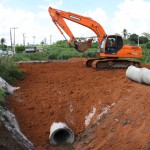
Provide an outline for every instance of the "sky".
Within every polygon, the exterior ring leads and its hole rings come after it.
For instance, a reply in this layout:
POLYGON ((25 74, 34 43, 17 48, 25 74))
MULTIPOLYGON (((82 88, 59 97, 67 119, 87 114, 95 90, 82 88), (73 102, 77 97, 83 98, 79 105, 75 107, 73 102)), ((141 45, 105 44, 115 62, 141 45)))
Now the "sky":
MULTIPOLYGON (((44 40, 47 44, 51 44, 59 40, 64 40, 64 37, 60 33, 52 21, 50 15, 49 17, 48 8, 51 7, 56 8, 68 12, 70 12, 89 17, 101 24, 107 34, 122 34, 123 29, 126 29, 130 34, 135 33, 141 36, 143 32, 150 33, 150 0, 89 0, 76 0, 72 1, 68 0, 0 0, 0 39, 5 37, 6 41, 6 45, 10 45, 10 30, 11 29, 13 35, 13 42, 14 40, 14 30, 10 28, 15 27, 15 43, 18 44, 23 44, 23 33, 25 37, 25 43, 34 44, 38 44, 44 40)), ((67 21, 68 24, 75 37, 84 37, 95 36, 95 33, 89 29, 73 22, 67 21)), ((66 38, 69 39, 69 37, 66 38)))

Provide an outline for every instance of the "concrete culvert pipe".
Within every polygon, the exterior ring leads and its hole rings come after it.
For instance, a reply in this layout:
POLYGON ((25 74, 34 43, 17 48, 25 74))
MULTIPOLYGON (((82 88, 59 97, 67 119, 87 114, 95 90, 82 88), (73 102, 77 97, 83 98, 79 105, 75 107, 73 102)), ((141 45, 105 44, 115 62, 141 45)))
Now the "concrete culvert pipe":
POLYGON ((150 70, 146 68, 138 68, 134 66, 129 66, 127 70, 126 71, 126 77, 127 77, 132 80, 137 82, 145 84, 150 85, 150 70))
POLYGON ((50 140, 50 144, 55 145, 60 145, 69 144, 73 143, 74 139, 74 134, 72 130, 64 123, 59 122, 59 123, 54 122, 51 127, 50 130, 50 134, 49 138, 50 140))

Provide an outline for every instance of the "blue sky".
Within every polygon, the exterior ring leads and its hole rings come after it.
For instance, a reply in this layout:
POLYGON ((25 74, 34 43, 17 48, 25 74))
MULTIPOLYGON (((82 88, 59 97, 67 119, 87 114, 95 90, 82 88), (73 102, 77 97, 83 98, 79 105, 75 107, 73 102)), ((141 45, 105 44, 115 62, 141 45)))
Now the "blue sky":
MULTIPOLYGON (((36 36, 36 43, 40 43, 44 38, 49 42, 50 35, 52 38, 53 43, 58 40, 62 40, 63 38, 53 23, 48 13, 48 7, 50 6, 61 10, 68 11, 78 14, 90 17, 101 24, 105 30, 107 34, 112 34, 117 33, 121 34, 122 30, 125 28, 131 33, 135 33, 140 34, 144 32, 150 33, 150 0, 111 0, 107 1, 103 0, 78 0, 74 1, 66 0, 0 0, 0 23, 1 21, 0 28, 0 38, 2 37, 6 38, 8 45, 10 41, 9 36, 9 31, 11 27, 19 27, 16 31, 16 40, 18 43, 22 43, 22 33, 26 33, 26 43, 33 43, 33 36, 36 36)), ((78 25, 69 22, 69 25, 71 25, 71 29, 76 37, 83 36, 94 36, 93 33, 84 27, 79 27, 78 25)))
MULTIPOLYGON (((81 0, 75 1, 66 0, 62 1, 62 6, 61 4, 60 9, 67 9, 71 11, 77 11, 77 10, 81 12, 86 11, 88 9, 94 9, 98 7, 98 6, 103 8, 103 9, 108 11, 110 12, 116 9, 117 4, 123 1, 124 0, 115 0, 107 2, 103 0, 85 0, 79 1, 81 0)), ((33 0, 35 1, 27 0, 8 0, 6 1, 2 0, 5 5, 6 5, 10 8, 19 9, 17 8, 24 9, 37 12, 39 6, 44 5, 46 5, 50 3, 56 4, 57 2, 54 0, 33 0)))
MULTIPOLYGON (((117 8, 117 4, 121 3, 124 0, 115 0, 107 2, 103 0, 79 0, 77 1, 63 0, 61 6, 59 6, 59 9, 73 12, 82 13, 88 10, 93 10, 97 8, 97 7, 101 7, 104 11, 106 11, 108 15, 111 15, 117 8)), ((35 12, 35 13, 40 11, 41 10, 40 7, 43 6, 47 7, 47 8, 51 5, 48 5, 52 3, 52 4, 57 6, 57 2, 54 0, 33 0, 35 1, 27 0, 8 0, 4 3, 7 7, 15 9, 23 9, 28 11, 35 12)), ((100 15, 99 13, 98 15, 100 15)), ((61 4, 61 1, 60 2, 61 4)))

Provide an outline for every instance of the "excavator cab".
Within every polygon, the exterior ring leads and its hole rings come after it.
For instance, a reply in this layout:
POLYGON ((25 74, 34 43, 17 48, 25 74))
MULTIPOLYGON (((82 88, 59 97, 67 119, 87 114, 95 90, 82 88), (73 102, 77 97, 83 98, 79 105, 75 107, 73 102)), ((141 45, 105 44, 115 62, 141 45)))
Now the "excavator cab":
POLYGON ((123 40, 121 36, 117 35, 110 35, 106 37, 102 40, 100 48, 100 53, 111 54, 116 54, 123 46, 123 40))

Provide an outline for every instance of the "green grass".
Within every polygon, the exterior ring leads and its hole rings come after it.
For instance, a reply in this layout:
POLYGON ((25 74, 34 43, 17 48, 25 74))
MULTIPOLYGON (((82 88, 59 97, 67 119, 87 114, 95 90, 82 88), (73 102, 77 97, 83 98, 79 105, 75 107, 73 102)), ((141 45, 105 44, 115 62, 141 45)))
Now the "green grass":
POLYGON ((0 106, 2 106, 4 102, 5 91, 1 89, 0 90, 0 106))
MULTIPOLYGON (((16 81, 19 80, 23 79, 22 78, 22 75, 25 73, 19 69, 18 70, 18 66, 17 63, 11 58, 13 57, 0 57, 0 77, 1 77, 7 82, 10 84, 11 84, 16 81)), ((3 110, 3 108, 6 104, 6 101, 4 99, 6 90, 5 92, 4 90, 0 89, 0 116, 3 110)))
POLYGON ((18 65, 17 64, 12 58, 8 57, 0 57, 0 77, 1 77, 5 80, 10 84, 11 84, 16 81, 19 80, 23 79, 22 78, 23 73, 24 75, 24 71, 20 71, 22 70, 18 69, 18 65))
POLYGON ((28 53, 16 54, 12 59, 16 62, 21 61, 38 60, 61 60, 65 59, 65 60, 69 58, 76 57, 95 57, 96 55, 96 54, 95 50, 88 50, 88 51, 84 53, 80 53, 75 50, 72 48, 58 48, 60 47, 56 48, 46 51, 34 53, 28 53))
MULTIPOLYGON (((21 61, 38 60, 61 60, 65 59, 65 60, 69 58, 76 57, 82 57, 80 58, 84 57, 89 58, 91 57, 92 58, 96 57, 96 53, 97 49, 94 48, 89 50, 84 53, 80 53, 75 50, 76 49, 70 48, 63 48, 54 46, 50 48, 50 50, 37 53, 22 54, 18 54, 14 56, 13 55, 13 59, 16 63, 16 61, 21 61)), ((141 60, 140 59, 141 63, 150 63, 150 50, 148 49, 143 49, 143 56, 141 60)))
POLYGON ((3 109, 5 102, 4 98, 5 96, 5 91, 1 89, 0 90, 0 117, 3 111, 3 109))
POLYGON ((143 49, 142 53, 143 51, 143 56, 141 60, 139 61, 143 64, 150 64, 150 49, 143 49))

